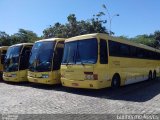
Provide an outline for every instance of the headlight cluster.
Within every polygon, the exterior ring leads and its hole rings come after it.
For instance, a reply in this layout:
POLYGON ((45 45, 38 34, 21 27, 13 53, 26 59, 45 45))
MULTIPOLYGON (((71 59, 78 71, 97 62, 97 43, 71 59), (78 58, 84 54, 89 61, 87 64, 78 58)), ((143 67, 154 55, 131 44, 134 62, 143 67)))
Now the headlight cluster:
POLYGON ((47 74, 42 74, 42 78, 48 78, 50 76, 47 74))
POLYGON ((14 77, 18 76, 15 74, 10 75, 13 77, 14 77))
POLYGON ((98 75, 96 74, 85 74, 85 79, 88 80, 98 80, 98 75))
POLYGON ((93 80, 94 79, 93 75, 85 75, 85 79, 89 80, 93 80))

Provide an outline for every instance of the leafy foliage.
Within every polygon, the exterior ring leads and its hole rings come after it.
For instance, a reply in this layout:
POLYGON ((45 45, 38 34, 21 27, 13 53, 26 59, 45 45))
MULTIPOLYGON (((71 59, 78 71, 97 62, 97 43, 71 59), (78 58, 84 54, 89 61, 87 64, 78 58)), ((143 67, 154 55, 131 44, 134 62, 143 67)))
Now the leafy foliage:
POLYGON ((155 31, 154 33, 149 35, 145 34, 143 35, 139 35, 133 38, 129 38, 125 36, 119 36, 119 38, 127 40, 130 40, 134 42, 143 44, 149 46, 159 49, 160 49, 160 31, 155 31))
POLYGON ((8 46, 19 43, 31 42, 35 42, 36 40, 40 39, 34 32, 27 30, 23 29, 19 29, 18 33, 16 33, 10 36, 4 32, 0 32, 0 45, 2 46, 3 45, 4 46, 8 46))
POLYGON ((37 37, 36 33, 34 33, 31 31, 23 29, 19 29, 18 33, 16 33, 13 35, 11 37, 12 44, 21 43, 29 42, 33 42, 37 40, 38 40, 38 35, 37 37))
POLYGON ((131 38, 132 41, 133 39, 133 42, 144 44, 152 47, 155 47, 155 41, 154 37, 153 37, 149 35, 139 35, 134 38, 131 38))
POLYGON ((154 44, 156 48, 160 49, 160 31, 155 31, 154 34, 155 44, 154 44))
POLYGON ((43 31, 44 37, 45 38, 56 37, 60 37, 67 38, 79 35, 87 34, 92 33, 104 33, 108 34, 107 30, 106 29, 103 25, 103 23, 104 21, 99 20, 99 18, 101 15, 96 16, 96 18, 93 18, 89 20, 85 20, 77 21, 77 19, 75 15, 76 14, 72 14, 67 17, 68 23, 64 24, 58 23, 58 22, 43 31))
POLYGON ((11 40, 9 35, 7 33, 3 32, 0 31, 0 46, 3 46, 1 45, 6 46, 10 45, 11 40))

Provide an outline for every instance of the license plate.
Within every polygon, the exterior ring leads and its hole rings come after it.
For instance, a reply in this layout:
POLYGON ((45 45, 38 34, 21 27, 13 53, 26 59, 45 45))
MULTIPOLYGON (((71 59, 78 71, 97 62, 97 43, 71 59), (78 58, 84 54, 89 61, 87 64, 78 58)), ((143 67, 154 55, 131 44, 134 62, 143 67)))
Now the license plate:
POLYGON ((79 86, 79 84, 77 83, 72 83, 72 86, 79 86))

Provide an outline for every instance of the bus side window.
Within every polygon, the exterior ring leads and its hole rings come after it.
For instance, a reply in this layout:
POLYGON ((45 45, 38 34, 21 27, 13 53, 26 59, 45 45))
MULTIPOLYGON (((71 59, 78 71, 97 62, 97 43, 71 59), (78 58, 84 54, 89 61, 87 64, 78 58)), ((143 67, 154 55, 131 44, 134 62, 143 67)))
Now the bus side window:
POLYGON ((108 62, 108 55, 107 44, 106 40, 102 40, 101 38, 100 43, 100 63, 103 64, 107 64, 108 62))
POLYGON ((120 43, 110 40, 108 40, 109 44, 109 55, 112 56, 120 57, 121 56, 120 47, 120 43))
POLYGON ((132 58, 136 58, 137 56, 137 48, 133 46, 130 46, 130 55, 132 58))
POLYGON ((120 43, 120 48, 121 56, 124 57, 130 57, 130 46, 125 44, 120 43))
POLYGON ((65 42, 61 41, 57 43, 56 49, 54 53, 53 64, 53 70, 59 70, 61 65, 63 54, 64 47, 64 43, 65 42))
POLYGON ((137 57, 143 59, 144 57, 144 53, 142 48, 138 48, 137 51, 137 57))

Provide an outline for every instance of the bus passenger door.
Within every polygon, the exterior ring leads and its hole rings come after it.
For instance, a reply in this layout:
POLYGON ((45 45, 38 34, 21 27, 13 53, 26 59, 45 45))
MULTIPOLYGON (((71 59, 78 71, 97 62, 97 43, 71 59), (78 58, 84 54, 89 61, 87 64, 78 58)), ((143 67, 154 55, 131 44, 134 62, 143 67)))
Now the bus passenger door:
POLYGON ((60 68, 62 60, 64 47, 64 41, 61 41, 57 43, 56 46, 54 53, 53 64, 53 70, 60 70, 60 68))
POLYGON ((109 78, 109 74, 108 70, 109 72, 108 67, 108 47, 107 40, 103 39, 100 39, 100 45, 99 43, 100 49, 100 56, 99 54, 100 58, 100 63, 98 67, 99 74, 98 72, 99 79, 105 83, 106 83, 106 82, 109 78))
POLYGON ((1 58, 1 64, 4 64, 5 58, 5 57, 7 50, 2 50, 0 54, 1 58))
POLYGON ((21 54, 20 62, 20 66, 19 70, 23 70, 28 69, 29 61, 30 54, 32 47, 33 46, 24 46, 24 47, 21 54))

